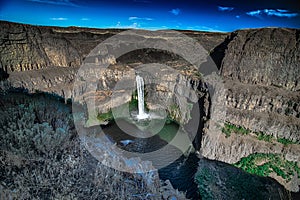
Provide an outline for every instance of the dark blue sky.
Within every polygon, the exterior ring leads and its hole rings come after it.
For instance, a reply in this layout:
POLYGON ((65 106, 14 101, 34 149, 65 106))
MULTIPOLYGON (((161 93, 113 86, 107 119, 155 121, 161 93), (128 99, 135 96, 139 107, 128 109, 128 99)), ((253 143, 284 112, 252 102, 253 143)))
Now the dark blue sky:
POLYGON ((75 26, 105 28, 132 28, 155 29, 183 29, 213 31, 231 31, 243 28, 272 27, 289 27, 300 28, 300 9, 299 0, 216 0, 196 0, 198 1, 188 0, 169 1, 163 0, 116 0, 101 1, 57 0, 8 0, 0 3, 0 19, 9 21, 40 25, 71 26, 75 26))

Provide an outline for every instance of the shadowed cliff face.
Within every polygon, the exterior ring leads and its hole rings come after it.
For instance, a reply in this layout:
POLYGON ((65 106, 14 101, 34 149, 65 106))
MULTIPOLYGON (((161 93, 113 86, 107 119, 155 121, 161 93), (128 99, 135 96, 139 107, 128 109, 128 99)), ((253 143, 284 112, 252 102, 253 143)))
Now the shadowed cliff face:
MULTIPOLYGON (((5 71, 22 71, 57 66, 61 67, 80 66, 83 60, 90 52, 97 45, 106 39, 125 30, 111 29, 95 29, 72 27, 68 28, 54 27, 48 27, 34 26, 1 21, 0 22, 0 39, 1 59, 0 57, 1 68, 5 71)), ((196 32, 183 31, 182 33, 199 40, 206 50, 210 50, 223 41, 227 34, 218 33, 196 32)))
MULTIPOLYGON (((299 146, 300 136, 300 92, 299 88, 300 72, 300 65, 299 30, 272 28, 260 29, 236 31, 229 36, 222 44, 215 48, 213 54, 224 55, 220 61, 220 57, 214 56, 220 64, 221 72, 225 85, 225 94, 220 97, 220 101, 225 102, 226 112, 226 117, 221 121, 244 130, 249 130, 242 133, 238 131, 233 131, 230 136, 226 136, 222 128, 226 126, 222 123, 213 128, 211 127, 205 133, 202 140, 202 153, 206 157, 223 161, 229 163, 236 163, 243 157, 256 153, 274 153, 282 155, 286 160, 296 162, 299 166, 300 156, 300 150, 299 146), (282 143, 283 139, 288 142, 282 143)), ((295 180, 291 181, 284 180, 274 174, 270 176, 273 177, 290 190, 295 191, 299 191, 299 177, 295 174, 295 180)))
POLYGON ((13 71, 23 71, 56 66, 62 67, 79 66, 84 58, 94 47, 105 39, 120 31, 116 30, 109 31, 103 30, 91 30, 76 28, 42 27, 33 26, 13 23, 1 21, 0 33, 1 35, 0 43, 1 53, 1 65, 4 70, 8 72, 13 71))
POLYGON ((239 31, 235 32, 231 42, 228 45, 222 64, 222 75, 227 78, 234 80, 237 80, 243 83, 264 85, 267 86, 274 86, 287 89, 293 91, 299 91, 300 87, 299 83, 300 77, 300 49, 299 30, 267 28, 268 29, 249 30, 239 31))
MULTIPOLYGON (((294 143, 300 143, 300 65, 299 30, 274 28, 235 31, 228 34, 181 31, 191 37, 197 39, 202 46, 207 50, 218 67, 225 84, 224 95, 220 95, 219 99, 226 107, 226 118, 215 126, 207 123, 202 138, 201 151, 204 157, 231 163, 236 163, 243 157, 256 153, 275 153, 283 155, 286 160, 298 162, 300 153, 299 144, 284 144, 277 142, 278 138, 285 139, 294 143), (266 135, 274 137, 272 141, 259 140, 257 136, 253 133, 245 135, 233 132, 230 137, 226 137, 222 130, 224 122, 248 129, 252 132, 261 132, 266 135)), ((0 65, 0 89, 5 90, 9 88, 22 88, 30 92, 41 91, 56 94, 65 98, 72 98, 72 91, 75 75, 83 60, 93 48, 107 38, 122 31, 120 30, 110 30, 75 28, 41 27, 4 22, 0 22, 0 65)), ((107 101, 116 82, 126 75, 134 78, 133 70, 140 62, 147 63, 152 61, 161 62, 180 71, 180 76, 161 74, 164 84, 168 87, 162 87, 163 84, 155 88, 148 88, 149 92, 156 94, 155 98, 149 100, 150 104, 163 99, 173 93, 175 88, 182 93, 189 87, 194 87, 202 99, 200 108, 205 110, 205 117, 209 116, 209 109, 211 105, 207 98, 208 94, 200 77, 194 78, 190 72, 192 68, 175 55, 147 49, 133 52, 116 59, 112 58, 110 70, 99 73, 98 93, 83 98, 87 99, 97 95, 99 112, 105 112, 110 108, 107 101)), ((282 180, 274 175, 273 177, 290 190, 298 192, 298 177, 289 182, 282 180)), ((119 103, 130 100, 131 96, 119 91, 118 95, 119 103)), ((75 92, 83 93, 88 86, 82 79, 82 90, 75 92)), ((211 123, 218 113, 211 112, 211 123)), ((177 102, 170 100, 167 107, 177 102)), ((187 106, 182 106, 184 111, 187 106)))
POLYGON ((227 120, 232 123, 256 131, 261 131, 267 134, 277 137, 282 137, 296 142, 300 140, 299 129, 300 131, 300 90, 298 83, 300 79, 300 65, 299 30, 269 28, 269 29, 248 30, 238 31, 234 33, 229 37, 231 41, 227 44, 221 66, 221 74, 225 82, 225 86, 227 90, 224 100, 226 101, 227 113, 227 120))

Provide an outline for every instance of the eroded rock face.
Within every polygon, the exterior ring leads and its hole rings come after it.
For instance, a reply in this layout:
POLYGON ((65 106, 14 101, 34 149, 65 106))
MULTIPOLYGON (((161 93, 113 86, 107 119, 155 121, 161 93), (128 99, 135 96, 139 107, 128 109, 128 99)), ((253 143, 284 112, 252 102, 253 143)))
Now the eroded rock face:
MULTIPOLYGON (((125 77, 135 79, 134 69, 140 64, 156 62, 166 64, 172 67, 177 66, 178 74, 166 73, 158 74, 160 83, 155 88, 147 86, 151 98, 148 98, 149 106, 153 108, 158 104, 164 105, 163 107, 171 111, 170 106, 174 107, 173 111, 174 118, 181 122, 185 123, 190 119, 189 112, 192 109, 190 103, 195 103, 198 97, 204 96, 198 90, 201 84, 200 77, 191 77, 198 71, 190 66, 176 55, 171 53, 147 49, 143 50, 134 51, 120 58, 111 58, 111 60, 104 60, 88 55, 93 48, 104 40, 121 31, 119 30, 108 30, 73 28, 45 27, 41 27, 5 22, 1 22, 2 43, 0 47, 2 51, 1 61, 2 71, 8 74, 5 81, 1 81, 1 87, 3 91, 9 88, 18 88, 23 89, 32 93, 38 91, 56 94, 66 99, 73 98, 72 92, 75 76, 84 59, 88 57, 85 61, 86 63, 91 61, 97 64, 104 62, 108 62, 113 66, 112 69, 99 71, 92 69, 82 76, 79 87, 75 89, 75 95, 81 98, 80 102, 96 98, 97 102, 97 113, 106 112, 113 106, 109 101, 113 93, 118 95, 114 96, 115 107, 131 100, 131 95, 128 90, 122 91, 114 91, 115 84, 120 81, 125 77), (97 89, 92 91, 91 93, 85 94, 90 88, 91 82, 90 78, 97 85, 97 89), (93 74, 97 74, 96 78, 93 74)), ((206 49, 210 50, 225 38, 227 34, 188 32, 182 32, 198 40, 206 49)), ((148 77, 145 73, 145 79, 149 80, 154 77, 148 77)), ((168 40, 168 38, 160 38, 163 40, 168 40)))
MULTIPOLYGON (((266 28, 268 29, 243 30, 232 33, 225 42, 227 48, 224 53, 224 57, 221 66, 221 74, 224 80, 225 90, 224 95, 219 97, 220 102, 226 102, 223 108, 226 113, 225 117, 218 121, 214 121, 214 114, 217 119, 220 115, 217 113, 212 113, 212 119, 208 130, 206 130, 202 140, 202 152, 205 157, 222 161, 229 163, 236 163, 243 157, 256 153, 270 153, 281 154, 287 160, 299 163, 300 159, 299 155, 300 147, 298 144, 281 144, 275 140, 279 138, 283 138, 295 143, 299 143, 300 139, 300 112, 299 108, 300 96, 299 85, 300 75, 299 66, 300 62, 299 57, 300 53, 299 44, 299 30, 266 28), (267 136, 271 136, 275 139, 270 142, 258 140, 255 134, 242 135, 237 133, 227 137, 222 132, 222 127, 224 127, 224 122, 255 132, 261 132, 267 136)), ((295 176, 297 180, 292 183, 271 175, 288 189, 292 191, 299 191, 299 177, 295 176)))
MULTIPOLYGON (((136 89, 135 76, 136 78, 136 68, 127 66, 119 66, 117 65, 107 69, 100 69, 92 68, 84 71, 77 76, 76 86, 74 88, 75 101, 87 106, 89 115, 105 113, 111 109, 119 106, 132 100, 132 95, 136 89), (94 101, 95 103, 95 107, 90 107, 94 101), (96 113, 92 112, 96 109, 96 113)), ((204 96, 205 92, 198 90, 202 83, 198 77, 185 75, 172 70, 168 70, 163 67, 159 69, 153 66, 153 70, 140 71, 139 74, 143 77, 145 84, 145 100, 147 105, 150 110, 163 109, 168 111, 174 115, 172 117, 182 124, 186 124, 191 118, 190 113, 194 103, 197 103, 200 98, 204 96)))
MULTIPOLYGON (((34 26, 3 21, 0 21, 0 43, 1 55, 0 59, 1 67, 5 72, 18 71, 24 71, 56 66, 61 67, 66 67, 79 66, 87 55, 99 44, 106 39, 125 30, 111 29, 93 29, 73 27, 66 28, 56 27, 52 27, 34 26)), ((181 32, 198 40, 205 49, 209 51, 224 40, 227 34, 218 33, 194 32, 181 32)))
POLYGON ((74 78, 78 69, 77 67, 62 68, 60 67, 54 67, 40 70, 33 70, 18 72, 10 72, 8 78, 4 81, 0 82, 0 90, 6 90, 15 88, 20 89, 26 91, 30 93, 40 92, 44 92, 57 95, 66 99, 72 98, 72 90, 73 86, 74 78))
POLYGON ((243 83, 264 85, 269 86, 271 85, 284 88, 293 91, 299 91, 300 87, 299 83, 300 77, 300 42, 299 37, 300 31, 295 29, 271 28, 262 29, 244 30, 232 33, 231 39, 222 62, 222 71, 221 69, 222 76, 233 80, 237 80, 243 83))
POLYGON ((0 40, 1 58, 1 66, 6 72, 19 71, 24 71, 38 69, 55 66, 60 67, 68 67, 79 66, 86 55, 98 44, 108 37, 118 32, 117 30, 109 32, 105 30, 95 30, 91 29, 85 33, 86 29, 68 28, 70 29, 54 27, 40 27, 1 21, 0 32, 1 36, 0 40))
POLYGON ((226 120, 234 124, 240 125, 248 129, 258 132, 263 132, 269 135, 271 135, 277 138, 284 138, 295 142, 300 141, 300 136, 299 132, 300 128, 300 103, 300 92, 287 90, 270 86, 263 86, 259 85, 245 84, 233 81, 226 81, 226 88, 228 88, 226 96, 227 116, 226 120))
POLYGON ((55 33, 49 29, 41 29, 37 27, 33 27, 17 24, 5 23, 1 23, 1 44, 2 54, 1 63, 5 71, 22 71, 36 69, 40 69, 50 65, 57 66, 71 66, 78 65, 80 58, 77 50, 60 34, 55 33), (49 37, 50 34, 53 37, 49 37))

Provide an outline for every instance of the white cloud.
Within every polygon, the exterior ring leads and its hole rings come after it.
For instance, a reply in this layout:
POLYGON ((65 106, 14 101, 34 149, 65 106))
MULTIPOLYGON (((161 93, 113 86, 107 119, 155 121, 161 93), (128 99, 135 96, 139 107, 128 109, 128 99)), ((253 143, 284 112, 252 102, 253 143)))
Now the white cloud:
POLYGON ((26 0, 28 1, 40 3, 51 4, 56 5, 71 6, 75 7, 79 7, 78 5, 69 0, 26 0))
POLYGON ((230 7, 218 6, 218 10, 221 11, 231 11, 235 8, 234 7, 230 7))
POLYGON ((169 12, 177 16, 178 15, 182 12, 181 11, 179 8, 174 8, 176 9, 173 9, 170 11, 169 12))
POLYGON ((138 18, 139 17, 129 17, 128 20, 134 20, 138 18))
POLYGON ((282 9, 277 9, 277 11, 282 12, 290 12, 288 10, 282 9))
POLYGON ((298 13, 293 13, 288 10, 280 9, 265 9, 263 10, 259 10, 246 12, 247 15, 258 17, 262 16, 263 14, 269 16, 285 17, 289 18, 298 16, 298 13))
POLYGON ((144 17, 139 17, 131 16, 133 17, 129 17, 128 20, 141 20, 152 21, 153 19, 154 18, 144 17))
POLYGON ((236 15, 236 18, 239 19, 241 17, 238 15, 236 15))
POLYGON ((263 13, 262 12, 261 10, 256 10, 258 11, 250 11, 246 13, 247 15, 254 16, 258 16, 263 13))
POLYGON ((299 14, 297 13, 290 13, 290 12, 286 10, 276 9, 278 10, 269 9, 265 9, 264 11, 267 15, 271 16, 284 17, 289 17, 287 18, 295 17, 299 14))
POLYGON ((89 21, 91 19, 87 18, 82 18, 79 20, 84 21, 89 21))
POLYGON ((187 29, 192 30, 204 31, 211 32, 226 32, 218 29, 220 27, 216 26, 212 27, 204 26, 188 26, 187 29))
POLYGON ((117 23, 117 24, 111 28, 117 28, 132 29, 136 29, 140 28, 140 24, 136 22, 133 23, 128 25, 122 25, 120 21, 118 22, 117 23))
POLYGON ((50 18, 50 20, 59 21, 65 21, 69 19, 67 18, 60 17, 58 18, 50 18))
POLYGON ((116 27, 120 27, 121 26, 121 22, 119 20, 116 25, 116 27))

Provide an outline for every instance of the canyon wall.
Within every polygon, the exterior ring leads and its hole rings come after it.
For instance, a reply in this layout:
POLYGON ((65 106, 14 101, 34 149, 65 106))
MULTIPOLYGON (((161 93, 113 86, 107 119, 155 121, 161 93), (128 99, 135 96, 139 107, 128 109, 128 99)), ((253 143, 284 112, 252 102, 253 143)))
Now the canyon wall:
MULTIPOLYGON (((181 31, 186 35, 195 39, 205 48, 220 70, 220 74, 224 82, 224 89, 219 94, 218 100, 223 103, 218 109, 208 111, 211 106, 207 98, 207 90, 201 76, 194 71, 192 67, 175 56, 166 52, 152 51, 141 51, 125 55, 120 58, 113 58, 108 61, 111 65, 110 69, 97 74, 97 91, 86 96, 80 96, 90 87, 84 79, 80 80, 81 87, 76 91, 82 101, 97 96, 98 113, 109 111, 110 107, 108 100, 116 83, 125 77, 134 78, 134 71, 139 63, 163 63, 177 70, 180 74, 164 73, 158 74, 162 82, 154 88, 149 85, 145 87, 153 97, 148 99, 149 106, 155 107, 155 103, 162 102, 166 97, 170 101, 165 105, 170 112, 171 105, 177 105, 179 109, 184 111, 184 116, 175 116, 178 121, 188 122, 188 99, 193 97, 185 91, 195 90, 200 100, 200 109, 206 115, 201 120, 211 117, 210 121, 205 124, 201 144, 201 152, 204 157, 231 163, 236 163, 242 158, 255 153, 270 153, 281 154, 286 160, 299 163, 300 159, 300 151, 299 147, 300 137, 300 65, 300 47, 299 30, 279 28, 266 28, 235 31, 231 33, 216 33, 181 31), (246 135, 233 132, 228 138, 221 130, 227 123, 251 131, 246 135), (271 142, 258 139, 255 133, 260 133, 272 137, 271 142), (277 139, 284 139, 289 142, 283 145, 277 139), (176 94, 184 97, 179 100, 174 99, 176 94), (223 111, 226 113, 225 117, 220 115, 223 111)), ((67 28, 51 27, 40 27, 0 21, 0 28, 1 35, 0 42, 0 81, 0 89, 4 90, 16 88, 33 93, 39 91, 55 94, 67 99, 72 98, 73 84, 77 71, 85 58, 94 47, 109 37, 118 33, 123 30, 106 30, 71 27, 67 28)), ((299 191, 297 173, 292 181, 282 180, 274 175, 273 177, 291 191, 299 191)), ((130 101, 131 95, 122 90, 113 92, 117 94, 118 104, 130 101)), ((145 80, 150 79, 145 73, 145 80)), ((95 70, 89 72, 95 75, 95 70)))
POLYGON ((43 27, 0 21, 1 26, 0 31, 1 37, 0 41, 1 57, 1 67, 5 72, 20 71, 24 71, 44 68, 49 67, 63 67, 80 66, 84 58, 94 47, 105 39, 118 32, 121 30, 113 30, 109 31, 97 29, 84 29, 74 27, 69 28, 51 27, 43 27))
MULTIPOLYGON (((67 100, 73 98, 72 93, 74 81, 76 74, 84 59, 86 59, 86 63, 91 61, 96 62, 93 57, 88 55, 95 47, 109 37, 121 32, 121 30, 110 30, 92 29, 72 27, 67 28, 34 26, 7 22, 2 21, 0 31, 2 36, 0 43, 1 54, 0 63, 0 69, 1 77, 6 77, 0 84, 0 89, 5 90, 9 88, 18 88, 32 93, 37 92, 46 92, 61 96, 67 100)), ((118 100, 117 105, 128 102, 131 98, 131 93, 127 91, 113 91, 116 83, 126 77, 134 80, 134 72, 139 64, 156 63, 161 63, 175 69, 178 73, 169 72, 161 73, 157 73, 160 83, 155 89, 151 86, 146 86, 152 97, 148 99, 149 105, 153 109, 158 101, 171 112, 171 106, 177 109, 173 111, 174 116, 178 121, 186 123, 189 119, 189 113, 191 109, 190 103, 195 103, 197 98, 201 98, 204 94, 200 87, 203 83, 199 79, 200 77, 195 68, 175 54, 164 51, 144 49, 131 52, 118 58, 112 58, 108 60, 97 60, 97 62, 109 62, 110 69, 97 71, 97 69, 93 69, 89 71, 78 81, 81 85, 74 91, 79 98, 87 101, 97 95, 97 113, 107 112, 111 107, 109 100, 113 93, 118 95, 113 97, 118 100), (94 74, 98 74, 93 81, 97 86, 96 91, 88 93, 91 80, 85 81, 86 77, 93 80, 94 74), (81 96, 85 93, 90 96, 81 96)), ((182 33, 199 41, 208 52, 223 41, 227 34, 217 33, 182 31, 182 33)), ((145 75, 146 81, 150 83, 151 76, 145 75)), ((168 41, 168 36, 160 38, 163 41, 168 41)), ((145 40, 155 39, 155 37, 145 38, 145 40)))
MULTIPOLYGON (((226 113, 225 118, 219 123, 211 123, 211 125, 204 134, 202 140, 202 154, 207 158, 220 160, 229 163, 236 163, 242 158, 255 153, 280 154, 288 161, 293 161, 299 164, 300 159, 299 155, 300 151, 299 145, 300 137, 300 92, 299 84, 300 76, 300 49, 299 30, 273 28, 244 30, 234 32, 225 40, 227 48, 223 48, 224 56, 221 62, 221 75, 224 81, 225 94, 218 99, 225 103, 224 109, 226 113), (235 131, 229 136, 224 133, 224 127, 228 124, 239 128, 243 131, 235 131), (288 142, 282 143, 283 140, 288 142)), ((293 181, 283 180, 274 175, 270 175, 291 191, 299 191, 299 178, 296 172, 293 181)), ((221 51, 217 46, 217 51, 221 51)), ((212 112, 212 122, 214 117, 212 112)), ((218 118, 218 112, 215 116, 218 118)))
MULTIPOLYGON (((83 60, 90 52, 94 48, 104 40, 112 36, 126 30, 124 29, 97 29, 73 27, 64 28, 62 27, 57 27, 35 26, 2 21, 0 21, 0 50, 1 48, 0 68, 7 72, 16 71, 22 71, 45 68, 48 67, 61 67, 80 66, 83 60)), ((199 40, 205 49, 210 50, 223 41, 227 34, 205 32, 201 33, 196 32, 182 31, 182 33, 199 40)))

